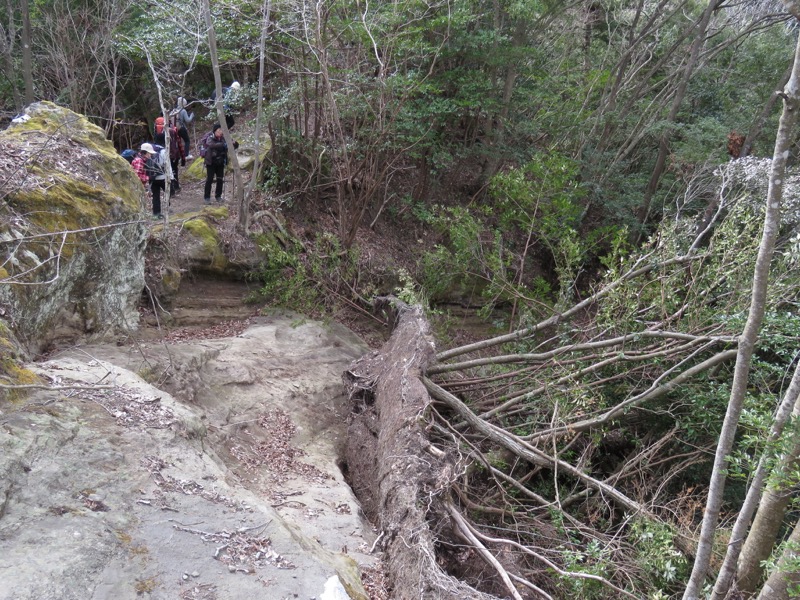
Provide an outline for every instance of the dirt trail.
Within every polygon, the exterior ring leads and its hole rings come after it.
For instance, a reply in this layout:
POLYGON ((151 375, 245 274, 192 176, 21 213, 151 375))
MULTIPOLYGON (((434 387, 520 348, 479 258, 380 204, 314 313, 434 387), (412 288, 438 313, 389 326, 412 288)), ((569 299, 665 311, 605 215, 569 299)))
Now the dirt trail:
MULTIPOLYGON (((204 159, 196 158, 192 161, 187 161, 186 167, 179 167, 178 179, 181 185, 180 191, 170 199, 170 214, 176 214, 199 210, 205 205, 203 201, 204 187, 206 171, 200 163, 204 159), (192 173, 198 175, 194 177, 187 170, 193 166, 192 173)), ((224 179, 223 194, 223 204, 231 205, 234 188, 232 172, 227 172, 224 179)), ((243 171, 243 178, 246 184, 249 179, 249 173, 243 171)), ((213 202, 214 188, 212 186, 212 204, 217 204, 213 202)))

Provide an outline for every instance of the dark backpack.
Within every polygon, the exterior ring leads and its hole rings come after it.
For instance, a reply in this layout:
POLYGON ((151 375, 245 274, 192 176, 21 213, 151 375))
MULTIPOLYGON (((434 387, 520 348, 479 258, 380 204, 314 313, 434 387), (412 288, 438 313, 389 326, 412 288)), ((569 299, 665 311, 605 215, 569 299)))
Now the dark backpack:
POLYGON ((131 149, 126 149, 121 152, 121 156, 126 159, 131 164, 133 160, 136 156, 136 151, 131 149))
POLYGON ((200 157, 205 158, 208 153, 208 142, 211 136, 213 136, 213 132, 209 132, 204 136, 200 140, 198 146, 199 153, 200 157))

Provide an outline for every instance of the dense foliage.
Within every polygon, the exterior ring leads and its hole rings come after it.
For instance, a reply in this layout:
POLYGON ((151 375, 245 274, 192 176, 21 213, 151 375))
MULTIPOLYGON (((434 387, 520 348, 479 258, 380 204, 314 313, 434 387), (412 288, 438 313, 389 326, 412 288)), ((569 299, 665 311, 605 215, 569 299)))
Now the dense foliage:
MULTIPOLYGON (((526 462, 449 412, 432 430, 474 462, 456 481, 459 501, 477 523, 509 532, 560 567, 543 574, 539 557, 515 555, 522 572, 553 597, 601 598, 624 591, 637 597, 666 598, 679 594, 686 581, 713 453, 731 389, 733 354, 747 315, 772 153, 782 90, 792 65, 797 29, 779 2, 491 0, 403 0, 392 2, 211 1, 223 81, 240 80, 244 88, 230 107, 267 128, 273 146, 260 191, 288 210, 329 214, 334 225, 303 242, 266 236, 257 240, 269 257, 261 274, 265 296, 307 311, 338 301, 363 308, 377 289, 394 288, 405 300, 453 298, 481 306, 481 314, 503 330, 529 333, 468 350, 469 361, 444 352, 430 382, 450 411, 462 400, 485 422, 548 455, 553 464, 526 462), (367 225, 383 231, 414 229, 434 240, 393 274, 368 272, 357 240, 367 225), (262 25, 268 10, 263 113, 255 115, 262 25), (609 501, 598 481, 619 493, 609 501)), ((178 94, 202 103, 214 86, 200 1, 28 0, 0 5, 0 111, 8 118, 34 99, 52 100, 91 117, 116 139, 132 139, 125 126, 171 106, 178 94)), ((770 282, 766 319, 754 357, 739 435, 729 461, 725 514, 735 515, 760 457, 775 467, 770 486, 796 485, 798 464, 779 460, 793 449, 797 424, 767 444, 774 413, 797 361, 800 176, 793 170, 783 183, 786 205, 770 282)))

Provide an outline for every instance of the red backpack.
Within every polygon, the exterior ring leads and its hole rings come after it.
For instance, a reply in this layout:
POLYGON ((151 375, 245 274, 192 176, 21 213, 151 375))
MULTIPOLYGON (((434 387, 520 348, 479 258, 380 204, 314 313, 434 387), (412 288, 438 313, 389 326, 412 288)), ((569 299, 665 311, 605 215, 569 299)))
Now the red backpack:
POLYGON ((170 160, 174 162, 184 157, 183 141, 175 127, 170 127, 170 160))
POLYGON ((201 138, 198 144, 199 155, 203 158, 205 158, 208 152, 208 142, 211 136, 213 136, 213 132, 209 132, 201 138))

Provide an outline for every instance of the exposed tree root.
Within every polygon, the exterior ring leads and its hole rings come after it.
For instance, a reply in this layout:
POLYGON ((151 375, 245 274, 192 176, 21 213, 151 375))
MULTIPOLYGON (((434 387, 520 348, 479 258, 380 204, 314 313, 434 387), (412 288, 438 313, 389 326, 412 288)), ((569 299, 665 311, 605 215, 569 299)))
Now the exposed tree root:
MULTIPOLYGON (((445 573, 437 561, 436 548, 438 543, 461 544, 452 528, 449 509, 450 488, 463 465, 457 458, 434 447, 429 442, 424 418, 431 400, 419 377, 435 354, 427 322, 420 309, 392 300, 382 300, 383 307, 392 306, 396 311, 394 331, 389 341, 380 351, 364 357, 352 365, 345 378, 353 403, 353 415, 350 427, 347 458, 351 482, 362 500, 364 510, 384 535, 381 548, 385 551, 393 597, 398 600, 414 599, 492 600, 494 596, 479 591, 445 573)), ((506 584, 497 581, 496 588, 508 594, 510 582, 506 575, 506 584)))

